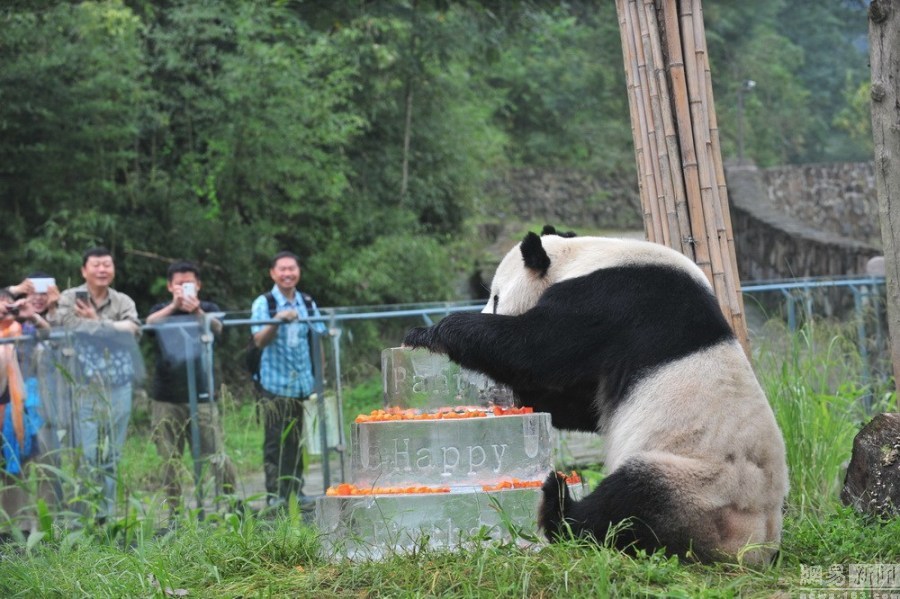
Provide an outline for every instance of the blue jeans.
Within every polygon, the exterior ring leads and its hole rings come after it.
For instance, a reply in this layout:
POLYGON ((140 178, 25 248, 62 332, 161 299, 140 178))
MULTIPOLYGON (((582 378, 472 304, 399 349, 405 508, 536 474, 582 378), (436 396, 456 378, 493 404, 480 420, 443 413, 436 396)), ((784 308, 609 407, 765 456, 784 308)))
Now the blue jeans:
POLYGON ((117 466, 122 454, 132 407, 132 385, 129 383, 121 386, 111 387, 93 384, 85 387, 77 394, 75 428, 78 441, 82 451, 83 469, 89 480, 96 482, 102 490, 102 496, 96 507, 96 518, 105 518, 114 513, 117 489, 117 466))

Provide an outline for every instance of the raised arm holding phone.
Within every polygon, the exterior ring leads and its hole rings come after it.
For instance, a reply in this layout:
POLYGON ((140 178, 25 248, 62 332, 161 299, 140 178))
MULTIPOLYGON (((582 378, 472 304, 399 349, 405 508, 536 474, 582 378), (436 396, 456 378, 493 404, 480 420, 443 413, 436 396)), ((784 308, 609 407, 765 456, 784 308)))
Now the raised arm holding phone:
MULTIPOLYGON (((234 494, 236 486, 236 472, 224 449, 224 435, 220 414, 217 407, 214 390, 209 388, 209 380, 202 365, 202 348, 199 342, 200 318, 207 313, 220 312, 216 303, 199 299, 198 294, 202 286, 199 268, 191 262, 181 261, 171 265, 167 272, 167 288, 171 295, 171 300, 157 304, 151 308, 146 320, 147 324, 164 324, 171 325, 152 332, 156 339, 156 366, 153 378, 151 411, 153 435, 158 454, 163 460, 163 483, 170 509, 176 510, 182 503, 182 489, 180 479, 182 457, 186 446, 190 445, 196 456, 210 467, 214 476, 217 495, 234 494), (199 447, 194 448, 191 433, 192 417, 189 404, 188 361, 193 361, 194 385, 197 395, 197 423, 199 431, 199 447)), ((222 330, 222 322, 214 318, 210 324, 213 332, 217 334, 222 330)))

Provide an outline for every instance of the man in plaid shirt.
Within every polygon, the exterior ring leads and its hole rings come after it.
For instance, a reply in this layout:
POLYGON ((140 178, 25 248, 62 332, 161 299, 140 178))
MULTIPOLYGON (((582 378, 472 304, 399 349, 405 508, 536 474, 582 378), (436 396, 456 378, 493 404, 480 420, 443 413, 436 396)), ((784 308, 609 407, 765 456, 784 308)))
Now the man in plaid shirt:
POLYGON ((302 431, 303 401, 309 398, 315 387, 312 359, 311 335, 327 333, 323 322, 312 323, 313 332, 305 319, 312 316, 319 316, 319 311, 310 297, 296 289, 302 273, 299 258, 291 252, 280 252, 272 260, 269 274, 275 284, 269 293, 274 300, 274 315, 270 313, 269 300, 265 294, 256 298, 252 306, 251 319, 258 321, 279 320, 281 323, 252 325, 251 329, 256 347, 263 349, 260 362, 259 379, 261 395, 260 408, 264 421, 264 465, 266 489, 270 506, 283 505, 291 495, 302 498, 302 431))

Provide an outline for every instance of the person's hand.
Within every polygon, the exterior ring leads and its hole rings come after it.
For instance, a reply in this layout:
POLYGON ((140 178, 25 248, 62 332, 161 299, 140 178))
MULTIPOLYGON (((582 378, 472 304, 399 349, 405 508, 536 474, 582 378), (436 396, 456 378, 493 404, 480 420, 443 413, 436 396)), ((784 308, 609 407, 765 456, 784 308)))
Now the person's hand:
POLYGON ((90 301, 82 301, 77 299, 76 298, 74 308, 75 315, 81 318, 95 320, 99 318, 94 307, 90 301))
POLYGON ((14 304, 18 309, 18 316, 19 320, 32 320, 36 314, 34 306, 26 297, 20 300, 17 300, 14 304))
POLYGON ((34 283, 31 282, 31 279, 26 279, 17 285, 13 285, 9 287, 9 292, 16 296, 23 295, 31 295, 34 291, 34 283))
POLYGON ((57 306, 61 295, 59 290, 56 285, 50 285, 47 290, 47 305, 49 309, 55 309, 57 306))
POLYGON ((17 319, 22 320, 30 318, 34 313, 33 309, 30 305, 26 298, 13 301, 4 301, 0 306, 0 318, 5 318, 11 316, 15 317, 17 319))
POLYGON ((286 322, 292 322, 298 319, 298 315, 295 309, 286 309, 276 313, 274 317, 279 320, 286 322))
POLYGON ((32 281, 29 279, 24 279, 20 284, 9 287, 9 291, 15 296, 24 295, 29 295, 34 293, 34 287, 32 281))
POLYGON ((133 322, 128 320, 124 320, 120 321, 112 322, 112 327, 116 330, 125 332, 133 334, 137 334, 140 330, 140 326, 133 322))
POLYGON ((183 296, 181 299, 181 310, 188 313, 193 313, 197 312, 200 306, 200 300, 195 296, 183 296))
POLYGON ((188 313, 193 313, 197 311, 200 305, 200 301, 198 297, 194 296, 184 296, 181 286, 175 286, 173 290, 173 300, 172 304, 174 309, 180 311, 188 313))

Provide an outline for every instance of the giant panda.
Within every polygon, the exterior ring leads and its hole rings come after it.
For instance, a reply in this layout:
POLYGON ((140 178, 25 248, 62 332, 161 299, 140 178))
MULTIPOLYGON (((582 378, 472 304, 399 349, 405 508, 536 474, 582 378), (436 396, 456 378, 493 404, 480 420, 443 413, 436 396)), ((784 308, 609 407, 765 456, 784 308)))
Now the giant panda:
POLYGON ((743 350, 724 317, 704 273, 687 257, 662 245, 638 240, 562 235, 548 225, 541 236, 530 232, 499 264, 490 289, 490 297, 482 313, 452 313, 433 326, 410 329, 403 345, 430 349, 512 388, 519 404, 550 413, 554 427, 604 434, 606 478, 580 502, 572 498, 561 476, 551 472, 545 483, 537 521, 550 541, 572 534, 602 541, 611 537, 621 550, 664 551, 702 561, 738 561, 749 564, 768 563, 780 544, 783 505, 788 488, 784 442, 772 411, 743 350))

